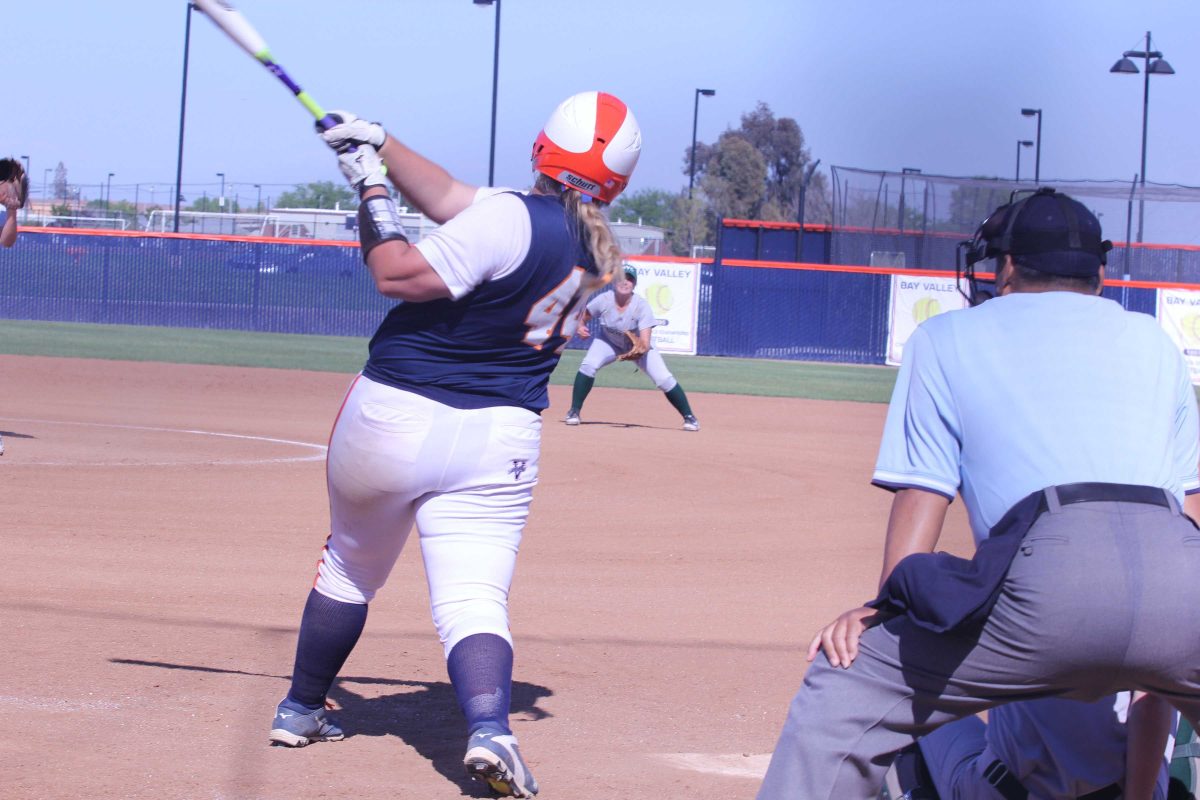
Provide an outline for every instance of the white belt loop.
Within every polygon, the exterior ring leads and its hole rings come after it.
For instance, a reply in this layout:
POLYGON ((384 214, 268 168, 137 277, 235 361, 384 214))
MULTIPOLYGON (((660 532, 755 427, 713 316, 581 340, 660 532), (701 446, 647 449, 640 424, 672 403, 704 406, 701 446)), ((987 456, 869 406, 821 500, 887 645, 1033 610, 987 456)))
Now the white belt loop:
POLYGON ((1046 501, 1047 509, 1049 513, 1056 514, 1060 512, 1062 507, 1058 495, 1056 486, 1050 486, 1044 489, 1044 494, 1046 501))

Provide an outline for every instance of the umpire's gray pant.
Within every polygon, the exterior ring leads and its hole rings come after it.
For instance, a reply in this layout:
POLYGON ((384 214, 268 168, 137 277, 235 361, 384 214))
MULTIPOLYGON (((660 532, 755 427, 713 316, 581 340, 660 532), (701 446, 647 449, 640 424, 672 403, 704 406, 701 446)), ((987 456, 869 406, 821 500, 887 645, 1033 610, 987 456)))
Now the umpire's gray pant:
POLYGON ((858 656, 849 669, 832 668, 822 654, 813 662, 791 707, 758 797, 762 800, 867 800, 877 796, 895 752, 941 724, 1004 702, 1056 695, 1092 700, 1121 689, 1140 689, 1162 694, 1195 723, 1200 714, 1200 533, 1178 510, 1134 503, 1096 502, 1062 507, 1042 515, 1027 534, 987 622, 971 635, 931 633, 901 616, 864 632, 858 656))

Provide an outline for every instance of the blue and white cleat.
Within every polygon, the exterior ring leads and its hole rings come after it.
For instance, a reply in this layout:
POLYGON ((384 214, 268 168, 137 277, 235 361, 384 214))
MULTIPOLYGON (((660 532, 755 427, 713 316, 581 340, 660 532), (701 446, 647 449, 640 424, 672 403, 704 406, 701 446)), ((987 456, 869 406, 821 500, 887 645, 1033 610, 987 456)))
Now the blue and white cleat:
POLYGON ((463 765, 472 777, 485 780, 493 791, 501 795, 519 798, 533 798, 538 792, 537 783, 521 757, 515 736, 485 729, 479 731, 469 738, 463 765))
POLYGON ((277 708, 269 736, 271 743, 291 747, 302 747, 315 742, 328 741, 338 741, 344 738, 344 732, 327 718, 325 709, 321 708, 308 714, 304 714, 281 704, 277 708))

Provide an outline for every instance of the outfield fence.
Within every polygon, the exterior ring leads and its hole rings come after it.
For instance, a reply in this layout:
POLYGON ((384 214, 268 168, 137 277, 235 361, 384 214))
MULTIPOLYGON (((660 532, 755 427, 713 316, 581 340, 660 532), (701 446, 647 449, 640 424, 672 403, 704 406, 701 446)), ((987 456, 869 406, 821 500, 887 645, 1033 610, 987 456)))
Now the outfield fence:
MULTIPOLYGON (((0 319, 241 330, 301 334, 368 337, 394 302, 379 295, 361 260, 358 246, 351 242, 136 232, 23 229, 15 248, 0 251, 0 319)), ((828 227, 724 219, 714 259, 657 259, 698 265, 700 277, 696 302, 697 354, 883 365, 888 350, 889 300, 895 275, 953 275, 954 264, 951 244, 929 235, 835 230, 828 227), (838 263, 850 252, 859 263, 838 263)), ((1144 261, 1159 278, 1110 281, 1103 293, 1130 309, 1154 314, 1157 288, 1200 288, 1200 247, 1131 246, 1122 247, 1134 262, 1144 261)))

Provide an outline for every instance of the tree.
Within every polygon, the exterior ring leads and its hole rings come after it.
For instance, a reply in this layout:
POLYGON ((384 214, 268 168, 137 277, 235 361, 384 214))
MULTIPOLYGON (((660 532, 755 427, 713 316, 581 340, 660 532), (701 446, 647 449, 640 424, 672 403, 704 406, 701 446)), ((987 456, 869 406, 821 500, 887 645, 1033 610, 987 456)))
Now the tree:
POLYGON ((203 196, 187 207, 187 210, 199 212, 218 213, 239 213, 239 204, 236 202, 227 198, 226 206, 222 207, 220 204, 219 198, 203 196))
POLYGON ((644 189, 636 192, 621 195, 612 206, 609 212, 610 219, 623 222, 634 222, 645 225, 663 228, 668 228, 675 222, 677 196, 669 192, 657 189, 644 189))
POLYGON ((716 216, 747 219, 758 218, 767 200, 766 185, 768 174, 766 162, 760 152, 746 139, 734 132, 727 132, 720 137, 712 155, 706 164, 701 184, 703 192, 709 201, 709 211, 716 216))
MULTIPOLYGON (((725 130, 715 144, 697 143, 695 157, 697 181, 707 202, 705 217, 713 230, 719 217, 730 217, 798 221, 802 185, 812 159, 805 147, 803 133, 793 118, 776 118, 767 104, 760 101, 753 110, 743 115, 739 128, 725 130)), ((805 222, 830 222, 832 217, 827 183, 824 175, 814 173, 805 192, 805 222)), ((686 175, 690 170, 691 147, 684 152, 683 170, 686 175)))
POLYGON ((55 169, 54 178, 54 198, 64 201, 70 198, 69 183, 68 185, 67 171, 62 161, 60 161, 55 169))
POLYGON ((986 185, 997 181, 986 178, 977 178, 983 185, 961 185, 954 188, 950 195, 949 229, 958 232, 970 232, 975 230, 981 221, 991 214, 996 208, 1010 201, 1010 189, 1003 186, 986 185))
POLYGON ((282 193, 273 205, 278 208, 307 208, 330 209, 338 208, 352 210, 357 208, 358 201, 353 191, 348 187, 329 181, 321 181, 299 185, 293 190, 282 193))

